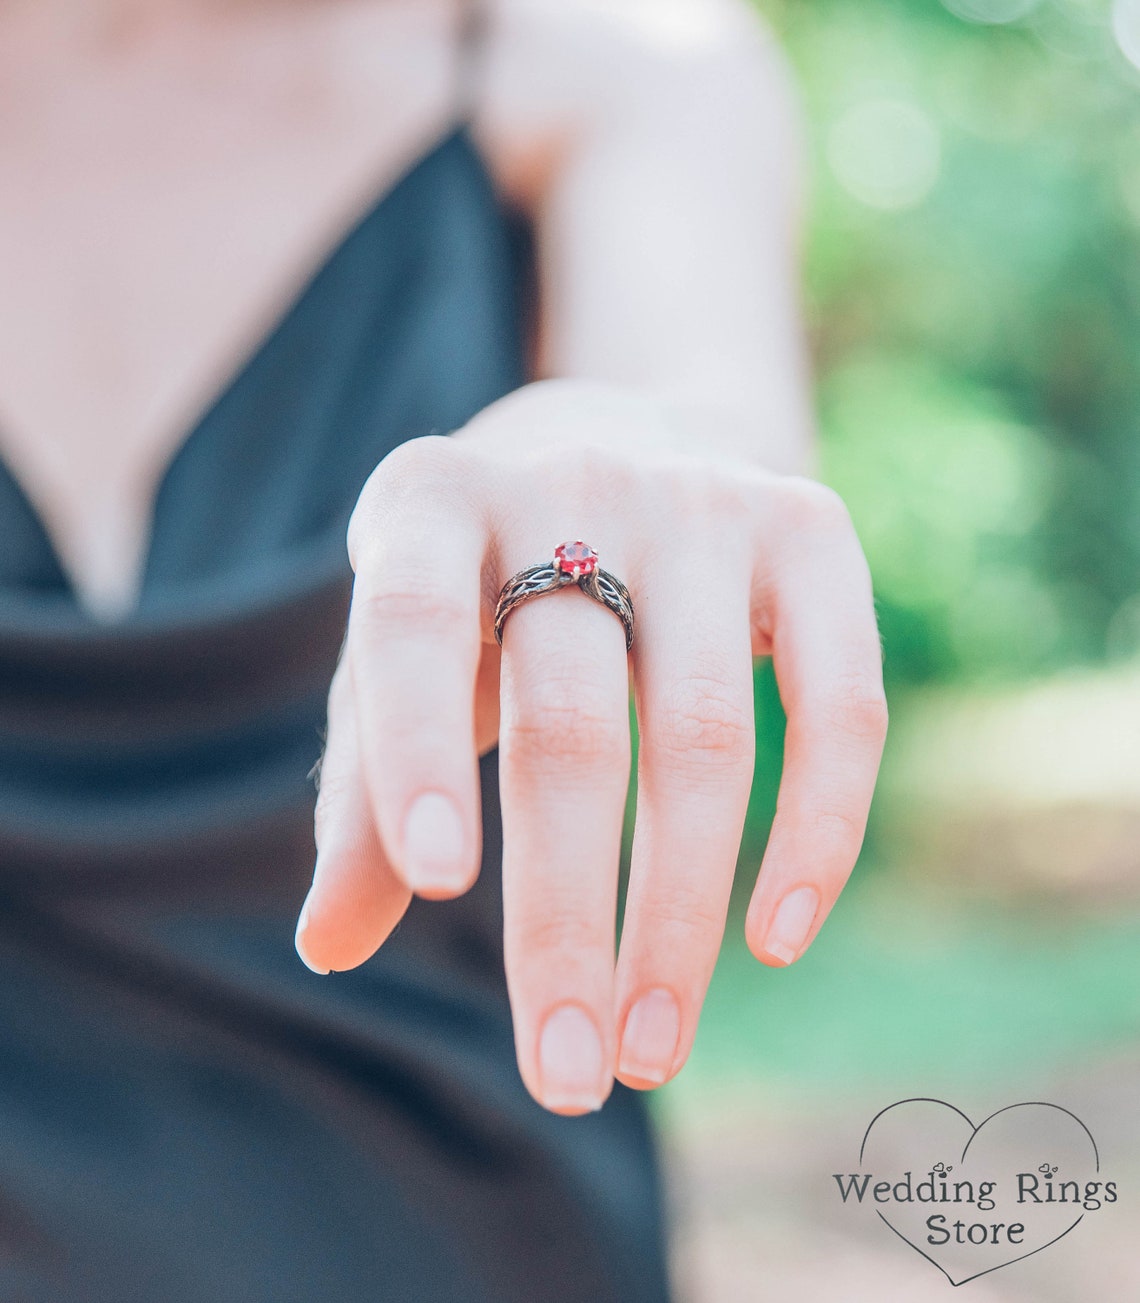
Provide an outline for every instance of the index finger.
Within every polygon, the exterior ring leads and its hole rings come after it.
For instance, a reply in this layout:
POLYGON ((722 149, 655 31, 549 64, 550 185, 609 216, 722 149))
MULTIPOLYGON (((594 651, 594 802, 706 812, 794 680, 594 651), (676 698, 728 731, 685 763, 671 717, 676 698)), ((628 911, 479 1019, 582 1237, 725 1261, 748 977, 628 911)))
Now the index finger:
POLYGON ((403 445, 381 463, 362 495, 349 532, 355 580, 348 632, 362 766, 379 836, 397 874, 414 892, 434 898, 453 896, 467 889, 477 876, 481 834, 478 766, 475 733, 475 687, 482 645, 480 584, 487 536, 461 488, 462 454, 444 438, 429 438, 403 445))

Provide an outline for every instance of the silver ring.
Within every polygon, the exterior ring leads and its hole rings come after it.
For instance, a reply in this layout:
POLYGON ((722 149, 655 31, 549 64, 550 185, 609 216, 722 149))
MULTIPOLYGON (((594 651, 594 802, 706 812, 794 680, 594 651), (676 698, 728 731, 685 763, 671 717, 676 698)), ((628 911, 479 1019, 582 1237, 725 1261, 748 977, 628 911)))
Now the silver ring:
POLYGON ((583 592, 615 613, 622 622, 625 632, 627 653, 632 645, 634 630, 634 608, 629 591, 620 580, 599 566, 597 553, 580 539, 557 545, 552 561, 524 569, 513 576, 502 586, 495 612, 494 629, 497 642, 501 647, 506 617, 518 606, 530 598, 557 591, 575 583, 583 592))

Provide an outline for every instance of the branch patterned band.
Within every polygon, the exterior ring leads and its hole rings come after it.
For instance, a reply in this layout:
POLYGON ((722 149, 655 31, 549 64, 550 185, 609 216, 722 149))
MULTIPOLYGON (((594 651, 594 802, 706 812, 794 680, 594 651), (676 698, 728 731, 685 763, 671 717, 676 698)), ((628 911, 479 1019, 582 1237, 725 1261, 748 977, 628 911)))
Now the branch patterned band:
POLYGON ((629 591, 622 582, 599 566, 597 553, 581 540, 560 544, 555 550, 553 560, 518 572, 504 584, 497 603, 494 625, 496 639, 501 647, 506 617, 518 606, 530 598, 556 591, 575 583, 583 592, 615 613, 622 622, 625 632, 627 652, 632 645, 634 630, 634 609, 629 591))

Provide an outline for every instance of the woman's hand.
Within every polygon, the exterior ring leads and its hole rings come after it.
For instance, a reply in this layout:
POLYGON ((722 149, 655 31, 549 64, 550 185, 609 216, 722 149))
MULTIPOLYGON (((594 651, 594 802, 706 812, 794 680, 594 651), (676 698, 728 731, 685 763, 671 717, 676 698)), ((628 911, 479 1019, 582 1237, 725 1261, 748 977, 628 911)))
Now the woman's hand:
POLYGON ((480 859, 478 756, 499 736, 504 848, 505 961, 521 1075, 536 1100, 561 1113, 599 1108, 617 1076, 631 1087, 651 1087, 671 1078, 686 1061, 719 948, 754 769, 753 656, 771 654, 788 720, 778 809, 747 916, 747 944, 765 964, 789 965, 808 947, 844 885, 859 852, 886 729, 880 650, 868 571, 847 512, 836 494, 808 479, 776 475, 736 459, 702 456, 664 408, 626 392, 568 381, 529 386, 487 409, 458 435, 411 440, 384 458, 362 493, 348 532, 355 587, 345 648, 332 688, 318 811, 316 875, 298 927, 298 949, 318 972, 356 967, 382 944, 416 893, 434 900, 457 896, 473 885, 480 859), (507 619, 500 662, 491 622, 500 586, 519 569, 551 559, 556 543, 581 537, 598 550, 601 564, 629 585, 636 608, 636 635, 628 659, 619 618, 573 588, 523 604, 507 619), (614 964, 616 889, 630 762, 628 696, 631 667, 640 737, 636 823, 621 951, 614 964))

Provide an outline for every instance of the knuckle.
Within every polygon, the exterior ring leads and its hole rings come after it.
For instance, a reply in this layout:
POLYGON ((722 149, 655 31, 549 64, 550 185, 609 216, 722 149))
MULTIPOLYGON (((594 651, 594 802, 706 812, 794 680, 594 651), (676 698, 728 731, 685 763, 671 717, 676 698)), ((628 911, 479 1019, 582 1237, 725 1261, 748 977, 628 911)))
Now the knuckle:
POLYGON ((851 517, 843 498, 833 489, 809 477, 788 477, 779 490, 780 513, 786 525, 795 530, 809 530, 813 532, 837 532, 846 534, 853 531, 851 517))
POLYGON ((806 702, 795 725, 809 743, 823 745, 836 742, 856 744, 861 751, 870 746, 881 747, 885 739, 888 723, 888 706, 880 677, 861 673, 849 673, 828 684, 813 701, 806 702))
POLYGON ((618 489, 629 484, 633 478, 633 468, 628 458, 599 443, 587 443, 576 456, 579 472, 589 485, 618 489))
POLYGON ((516 955, 528 955, 557 953, 570 957, 590 954, 600 950, 612 950, 612 938, 608 929, 597 920, 578 911, 568 909, 549 908, 529 913, 519 921, 514 935, 512 949, 516 955))
POLYGON ((863 841, 866 823, 865 814, 838 808, 815 810, 808 819, 808 829, 813 841, 826 857, 842 861, 845 871, 850 868, 863 841))
POLYGON ((675 685, 666 695, 659 710, 647 721, 647 739, 654 751, 664 759, 684 763, 751 764, 755 744, 755 726, 750 702, 739 698, 723 681, 710 678, 689 678, 675 685))
POLYGON ((477 622, 477 611, 459 596, 436 589, 427 584, 397 581, 396 577, 390 577, 382 586, 367 588, 353 597, 352 616, 365 624, 371 633, 406 632, 414 629, 433 634, 452 634, 477 622))
POLYGON ((563 690, 548 683, 542 698, 521 706, 504 737, 512 759, 523 768, 628 768, 630 741, 627 721, 608 710, 577 683, 563 690))
POLYGON ((680 494, 690 514, 715 520, 721 536, 726 527, 750 524, 755 514, 755 507, 748 481, 733 469, 730 474, 718 463, 705 464, 694 459, 687 459, 679 465, 670 466, 668 472, 670 484, 680 494))
POLYGON ((644 935, 657 941, 663 937, 693 936, 703 940, 722 935, 724 927, 726 908, 710 897, 709 891, 697 884, 674 883, 665 891, 661 891, 642 904, 641 912, 644 935))
POLYGON ((623 737, 611 721, 577 707, 563 708, 543 707, 517 720, 508 735, 511 757, 524 769, 623 768, 628 762, 628 737, 623 737))
POLYGON ((885 695, 882 691, 869 690, 866 694, 855 698, 849 705, 848 727, 862 739, 878 742, 885 740, 889 723, 889 712, 885 695))
POLYGON ((360 559, 368 556, 381 532, 381 522, 390 519, 393 512, 405 507, 421 514, 430 495, 448 491, 461 474, 460 463, 463 457, 462 446, 448 436, 430 435, 407 440, 390 451, 377 465, 364 484, 349 520, 346 537, 349 556, 355 571, 360 559))
POLYGON ((381 490, 407 484, 418 489, 425 481, 432 482, 442 476, 449 476, 454 472, 455 464, 461 445, 446 435, 426 435, 406 440, 389 451, 377 466, 371 478, 381 490))
POLYGON ((588 440, 576 444, 573 460, 568 463, 561 448, 556 446, 539 454, 536 467, 544 482, 550 483, 549 476, 556 475, 563 493, 570 502, 588 505, 603 514, 619 503, 628 503, 629 495, 639 487, 635 467, 627 456, 604 445, 588 440))
POLYGON ((860 742, 881 743, 885 738, 888 726, 888 707, 881 681, 862 675, 848 675, 838 684, 825 712, 825 716, 832 727, 860 742))

